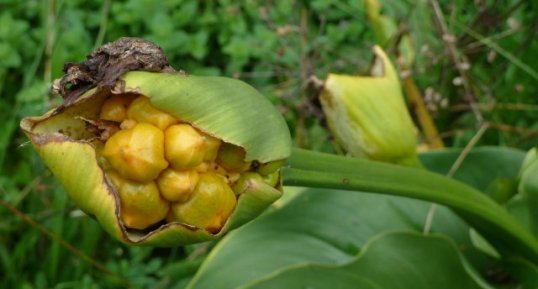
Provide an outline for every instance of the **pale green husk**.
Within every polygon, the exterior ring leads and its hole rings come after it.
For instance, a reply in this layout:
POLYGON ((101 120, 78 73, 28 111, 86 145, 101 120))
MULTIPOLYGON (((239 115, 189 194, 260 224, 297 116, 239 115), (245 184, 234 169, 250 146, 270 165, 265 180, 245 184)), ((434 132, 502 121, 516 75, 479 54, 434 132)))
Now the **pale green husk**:
POLYGON ((358 76, 330 74, 327 78, 320 96, 320 101, 330 128, 341 145, 353 156, 400 164, 411 165, 418 163, 416 152, 416 130, 406 107, 402 94, 397 74, 386 54, 376 45, 374 51, 376 57, 372 70, 373 76, 358 76))

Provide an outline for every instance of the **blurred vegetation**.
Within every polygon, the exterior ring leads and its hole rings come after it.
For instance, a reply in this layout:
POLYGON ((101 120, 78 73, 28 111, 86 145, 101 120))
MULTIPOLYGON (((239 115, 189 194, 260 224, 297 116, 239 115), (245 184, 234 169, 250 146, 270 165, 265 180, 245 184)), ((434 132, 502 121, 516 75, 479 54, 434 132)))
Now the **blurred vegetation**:
MULTIPOLYGON (((23 116, 40 114, 61 102, 58 97, 49 96, 48 88, 53 80, 61 75, 64 62, 80 62, 93 48, 122 36, 142 37, 155 42, 163 48, 175 68, 202 75, 223 75, 242 79, 262 91, 284 114, 297 146, 330 152, 334 151, 319 108, 312 79, 324 79, 328 72, 365 73, 371 58, 371 46, 378 41, 366 15, 363 1, 350 0, 279 1, 185 0, 67 1, 57 0, 0 0, 0 203, 0 288, 115 288, 129 284, 142 288, 183 288, 214 243, 170 249, 140 248, 127 247, 111 239, 95 223, 73 207, 19 130, 18 123, 23 116)), ((525 149, 538 145, 537 53, 538 49, 538 4, 533 1, 458 0, 441 3, 441 17, 427 0, 408 1, 382 0, 382 13, 397 23, 396 32, 385 45, 396 61, 399 57, 397 48, 403 36, 410 37, 415 56, 414 65, 401 71, 414 79, 447 147, 464 147, 485 122, 488 128, 477 144, 506 146, 525 149)))

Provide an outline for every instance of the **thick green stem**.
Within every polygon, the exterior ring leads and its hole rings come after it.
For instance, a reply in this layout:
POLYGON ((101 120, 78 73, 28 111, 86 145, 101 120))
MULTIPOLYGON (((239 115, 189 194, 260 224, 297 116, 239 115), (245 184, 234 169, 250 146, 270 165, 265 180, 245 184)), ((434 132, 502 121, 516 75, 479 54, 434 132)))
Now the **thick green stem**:
POLYGON ((429 201, 448 206, 485 236, 504 255, 518 255, 532 260, 538 263, 538 240, 501 207, 485 195, 475 189, 460 182, 435 173, 420 169, 409 168, 366 160, 343 157, 298 149, 294 149, 287 166, 282 169, 282 173, 284 185, 326 188, 379 193, 407 197, 429 201))

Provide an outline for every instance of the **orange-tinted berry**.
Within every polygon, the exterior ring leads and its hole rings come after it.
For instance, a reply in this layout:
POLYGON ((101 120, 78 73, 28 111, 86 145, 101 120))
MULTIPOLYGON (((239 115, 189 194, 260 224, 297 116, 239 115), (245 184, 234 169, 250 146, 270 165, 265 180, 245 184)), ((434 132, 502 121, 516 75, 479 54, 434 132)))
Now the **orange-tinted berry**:
POLYGON ((159 191, 154 182, 140 183, 122 179, 117 176, 111 178, 116 187, 119 194, 121 209, 121 218, 126 227, 134 229, 144 229, 162 220, 167 216, 170 207, 169 203, 160 196, 159 191))
POLYGON ((203 146, 204 144, 204 140, 202 136, 198 131, 188 124, 177 124, 169 127, 165 132, 165 141, 164 145, 165 149, 165 156, 175 170, 183 170, 196 167, 202 163, 204 156, 203 146))
POLYGON ((236 199, 235 195, 222 176, 209 172, 200 175, 198 183, 189 200, 185 203, 177 203, 172 205, 172 216, 174 220, 201 228, 205 229, 211 232, 218 232, 222 227, 234 209, 236 204, 236 199))
POLYGON ((163 132, 157 128, 151 125, 143 123, 138 123, 133 128, 125 130, 121 130, 108 139, 103 150, 103 156, 105 156, 113 169, 117 171, 121 176, 134 181, 143 182, 154 180, 168 165, 163 155, 164 139, 163 132))
POLYGON ((104 102, 101 108, 100 117, 101 119, 106 120, 121 122, 126 119, 127 115, 127 110, 131 102, 133 101, 134 97, 129 95, 113 95, 104 102))
POLYGON ((235 194, 239 195, 249 188, 254 182, 263 182, 263 179, 261 175, 257 173, 253 172, 247 172, 242 174, 235 184, 234 184, 232 188, 235 194))
POLYGON ((151 124, 157 127, 162 130, 173 124, 178 122, 176 118, 169 114, 159 110, 151 105, 150 100, 144 96, 140 96, 132 102, 127 111, 127 117, 134 120, 138 122, 143 122, 151 124))
POLYGON ((178 171, 171 169, 167 169, 157 178, 157 184, 162 196, 167 200, 171 202, 184 202, 188 200, 197 184, 198 180, 198 173, 194 170, 178 171))
POLYGON ((219 149, 221 142, 220 140, 214 137, 210 136, 206 134, 203 134, 204 144, 204 161, 213 161, 216 159, 219 149))

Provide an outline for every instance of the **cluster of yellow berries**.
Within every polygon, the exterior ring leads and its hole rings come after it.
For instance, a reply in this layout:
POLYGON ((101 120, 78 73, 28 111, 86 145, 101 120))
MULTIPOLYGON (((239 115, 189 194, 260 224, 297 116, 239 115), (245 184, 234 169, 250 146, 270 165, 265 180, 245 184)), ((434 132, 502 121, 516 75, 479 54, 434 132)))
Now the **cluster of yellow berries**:
POLYGON ((119 195, 121 210, 121 218, 126 227, 141 230, 163 221, 170 222, 177 222, 215 232, 219 231, 236 206, 237 197, 243 190, 249 179, 257 179, 275 187, 278 183, 278 164, 254 164, 244 161, 245 153, 243 148, 224 142, 199 130, 169 114, 154 108, 147 97, 126 94, 110 96, 101 106, 100 119, 117 123, 119 130, 109 137, 101 151, 101 164, 119 195))

